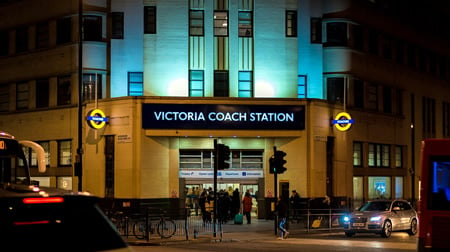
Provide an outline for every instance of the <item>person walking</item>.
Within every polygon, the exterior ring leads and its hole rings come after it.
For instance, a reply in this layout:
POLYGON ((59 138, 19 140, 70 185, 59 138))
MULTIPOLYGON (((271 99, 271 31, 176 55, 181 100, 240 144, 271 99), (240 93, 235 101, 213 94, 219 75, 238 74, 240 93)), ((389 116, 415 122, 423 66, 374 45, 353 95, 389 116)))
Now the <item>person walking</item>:
POLYGON ((289 233, 286 228, 287 212, 287 205, 282 198, 282 196, 279 196, 278 199, 276 206, 276 211, 278 218, 279 223, 278 227, 280 231, 280 237, 277 239, 286 239, 289 234, 289 233))
POLYGON ((231 218, 234 219, 236 214, 240 213, 241 196, 238 188, 237 188, 233 191, 232 196, 232 207, 231 205, 232 211, 231 218))
POLYGON ((251 224, 251 218, 252 202, 252 198, 249 192, 247 191, 245 194, 243 201, 243 212, 246 217, 247 221, 247 224, 251 224))
POLYGON ((291 221, 292 221, 296 220, 298 224, 300 220, 300 215, 299 211, 300 207, 300 197, 296 190, 292 190, 292 194, 290 198, 290 205, 292 209, 292 217, 291 221))

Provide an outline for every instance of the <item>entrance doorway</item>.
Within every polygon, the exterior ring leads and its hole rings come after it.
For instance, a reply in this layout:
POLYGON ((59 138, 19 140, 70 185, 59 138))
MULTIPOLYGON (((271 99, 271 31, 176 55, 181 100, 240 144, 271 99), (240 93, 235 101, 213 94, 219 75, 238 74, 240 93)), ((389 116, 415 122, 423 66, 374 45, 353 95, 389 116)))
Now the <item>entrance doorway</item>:
MULTIPOLYGON (((218 192, 223 191, 227 192, 231 200, 231 198, 235 189, 238 189, 240 196, 240 211, 242 214, 242 202, 245 192, 249 192, 252 197, 253 204, 251 213, 252 217, 258 217, 258 203, 257 199, 258 191, 258 187, 257 181, 244 183, 240 182, 231 181, 229 182, 218 182, 217 187, 218 192)), ((198 198, 203 190, 213 190, 214 184, 211 183, 193 182, 186 181, 185 189, 186 197, 186 206, 191 208, 191 212, 195 212, 198 213, 198 198)))

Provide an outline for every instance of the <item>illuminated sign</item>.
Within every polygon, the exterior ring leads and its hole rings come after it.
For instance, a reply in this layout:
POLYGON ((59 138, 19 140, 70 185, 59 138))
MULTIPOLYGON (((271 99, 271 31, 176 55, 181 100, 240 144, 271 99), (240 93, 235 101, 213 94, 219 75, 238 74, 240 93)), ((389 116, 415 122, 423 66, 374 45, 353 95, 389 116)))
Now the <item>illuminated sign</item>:
POLYGON ((253 129, 276 130, 305 130, 305 107, 288 105, 284 106, 280 105, 233 105, 195 104, 142 104, 142 127, 145 129, 253 129))
MULTIPOLYGON (((261 170, 241 170, 225 171, 221 170, 223 171, 218 171, 217 176, 219 178, 262 178, 263 176, 263 171, 261 170)), ((201 171, 197 170, 181 170, 179 173, 179 177, 182 178, 213 178, 214 174, 214 171, 212 170, 201 171)))
POLYGON ((332 123, 339 131, 345 131, 349 130, 352 125, 355 122, 347 112, 341 112, 339 113, 338 113, 332 123))
POLYGON ((99 109, 94 109, 89 112, 87 117, 88 125, 93 128, 96 129, 100 129, 104 127, 108 121, 108 119, 103 111, 99 109))
POLYGON ((0 149, 3 149, 1 150, 6 149, 6 146, 4 141, 0 141, 0 149))

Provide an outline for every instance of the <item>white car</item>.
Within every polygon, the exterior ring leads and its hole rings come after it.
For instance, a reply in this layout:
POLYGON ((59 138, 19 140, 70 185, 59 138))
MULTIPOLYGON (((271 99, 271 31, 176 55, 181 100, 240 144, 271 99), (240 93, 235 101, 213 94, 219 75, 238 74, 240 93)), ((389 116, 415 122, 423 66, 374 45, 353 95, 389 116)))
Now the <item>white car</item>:
POLYGON ((383 237, 390 237, 392 232, 399 231, 404 231, 411 235, 416 235, 418 228, 418 218, 415 209, 410 205, 408 201, 396 199, 397 200, 375 200, 367 202, 356 211, 344 217, 344 231, 346 236, 350 237, 358 233, 372 233, 379 234, 383 237))

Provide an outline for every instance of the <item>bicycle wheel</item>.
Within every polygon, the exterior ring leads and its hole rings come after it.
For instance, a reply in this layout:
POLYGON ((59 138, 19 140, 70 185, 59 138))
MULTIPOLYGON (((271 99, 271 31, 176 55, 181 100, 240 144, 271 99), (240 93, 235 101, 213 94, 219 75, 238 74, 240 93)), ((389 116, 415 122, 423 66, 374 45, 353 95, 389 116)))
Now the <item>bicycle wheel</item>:
POLYGON ((161 238, 169 238, 173 236, 175 234, 176 230, 176 226, 174 221, 170 219, 166 219, 164 218, 160 220, 157 226, 157 231, 161 238))
POLYGON ((135 221, 132 226, 133 235, 138 239, 145 239, 146 237, 146 227, 145 222, 139 221, 135 221))

